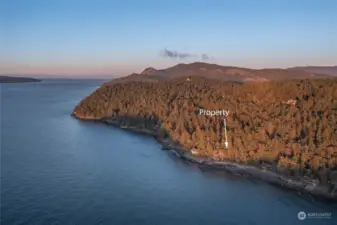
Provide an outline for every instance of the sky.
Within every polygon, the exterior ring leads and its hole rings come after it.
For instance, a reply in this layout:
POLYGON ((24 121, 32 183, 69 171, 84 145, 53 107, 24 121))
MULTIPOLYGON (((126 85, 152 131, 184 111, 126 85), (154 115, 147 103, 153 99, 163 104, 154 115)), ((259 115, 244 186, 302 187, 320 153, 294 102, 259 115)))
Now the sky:
POLYGON ((164 68, 180 63, 187 63, 201 61, 223 65, 253 68, 282 68, 312 65, 322 66, 337 65, 337 0, 331 0, 178 0, 60 0, 0 0, 0 40, 0 74, 29 74, 35 76, 86 77, 115 77, 127 75, 134 72, 140 72, 147 67, 164 68))

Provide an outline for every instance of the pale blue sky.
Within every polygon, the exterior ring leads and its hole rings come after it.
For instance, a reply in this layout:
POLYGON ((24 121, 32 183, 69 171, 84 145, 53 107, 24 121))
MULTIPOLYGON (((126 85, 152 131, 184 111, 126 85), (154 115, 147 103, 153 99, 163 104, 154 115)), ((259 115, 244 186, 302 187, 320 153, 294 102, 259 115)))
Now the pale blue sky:
POLYGON ((148 66, 162 68, 182 62, 202 61, 201 54, 207 54, 211 59, 206 61, 218 64, 256 68, 271 67, 284 67, 314 65, 337 65, 337 1, 333 0, 245 0, 220 0, 216 1, 206 0, 156 0, 123 0, 119 1, 109 0, 57 0, 53 1, 41 0, 0 0, 0 19, 1 23, 0 46, 0 72, 5 73, 50 74, 59 74, 63 76, 87 75, 98 76, 114 75, 118 76, 140 71, 148 66), (163 57, 163 49, 193 55, 183 58, 163 57))

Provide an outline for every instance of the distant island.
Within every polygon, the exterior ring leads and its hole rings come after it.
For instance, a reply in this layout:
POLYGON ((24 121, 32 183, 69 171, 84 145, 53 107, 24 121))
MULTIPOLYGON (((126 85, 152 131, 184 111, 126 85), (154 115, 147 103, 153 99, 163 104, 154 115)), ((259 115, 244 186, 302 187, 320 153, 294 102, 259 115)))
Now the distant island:
POLYGON ((201 165, 225 169, 241 176, 251 176, 295 190, 330 199, 337 200, 337 79, 331 76, 296 70, 280 69, 272 69, 256 70, 232 67, 224 67, 214 64, 195 63, 191 64, 182 64, 163 70, 148 68, 140 74, 135 74, 106 83, 78 104, 72 114, 76 118, 86 120, 97 120, 123 128, 151 135, 163 145, 163 149, 171 150, 181 158, 201 165), (225 136, 223 118, 219 117, 199 116, 199 109, 226 110, 230 112, 227 121, 228 149, 224 145, 225 136))
POLYGON ((133 81, 150 82, 155 82, 163 80, 168 80, 181 77, 192 76, 196 76, 225 81, 248 82, 261 82, 274 80, 293 79, 312 79, 327 78, 332 77, 328 74, 322 74, 298 69, 294 70, 290 69, 253 69, 219 65, 200 62, 194 62, 196 63, 184 64, 180 64, 164 69, 146 68, 141 74, 135 73, 131 74, 131 75, 112 80, 112 83, 133 81))
POLYGON ((21 77, 5 76, 0 76, 0 83, 16 83, 33 82, 40 82, 41 80, 33 78, 25 77, 21 77))

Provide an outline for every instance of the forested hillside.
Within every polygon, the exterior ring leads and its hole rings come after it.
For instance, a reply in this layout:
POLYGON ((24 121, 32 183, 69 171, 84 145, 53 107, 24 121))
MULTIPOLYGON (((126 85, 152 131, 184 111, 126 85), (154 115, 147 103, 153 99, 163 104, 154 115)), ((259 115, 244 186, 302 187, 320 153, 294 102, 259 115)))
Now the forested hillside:
POLYGON ((218 160, 227 160, 251 164, 267 164, 288 175, 296 175, 319 179, 323 183, 329 183, 336 176, 337 164, 337 79, 301 80, 275 81, 270 82, 241 84, 229 82, 222 82, 193 76, 191 82, 184 78, 178 78, 170 81, 148 82, 109 83, 101 87, 81 102, 75 109, 73 115, 86 119, 93 119, 112 118, 121 126, 135 126, 145 129, 155 131, 163 138, 168 137, 188 150, 194 149, 195 154, 218 160), (224 130, 222 118, 214 117, 198 116, 199 108, 210 109, 224 109, 230 111, 227 123, 229 142, 229 150, 224 150, 224 130))

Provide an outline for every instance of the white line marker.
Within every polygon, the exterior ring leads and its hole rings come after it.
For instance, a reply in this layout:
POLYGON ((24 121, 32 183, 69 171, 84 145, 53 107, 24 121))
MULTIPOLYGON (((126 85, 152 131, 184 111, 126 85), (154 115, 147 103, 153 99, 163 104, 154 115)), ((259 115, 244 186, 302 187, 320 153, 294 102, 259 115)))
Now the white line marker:
POLYGON ((225 133, 225 142, 226 150, 228 147, 227 135, 226 122, 225 118, 224 117, 224 121, 225 133))

